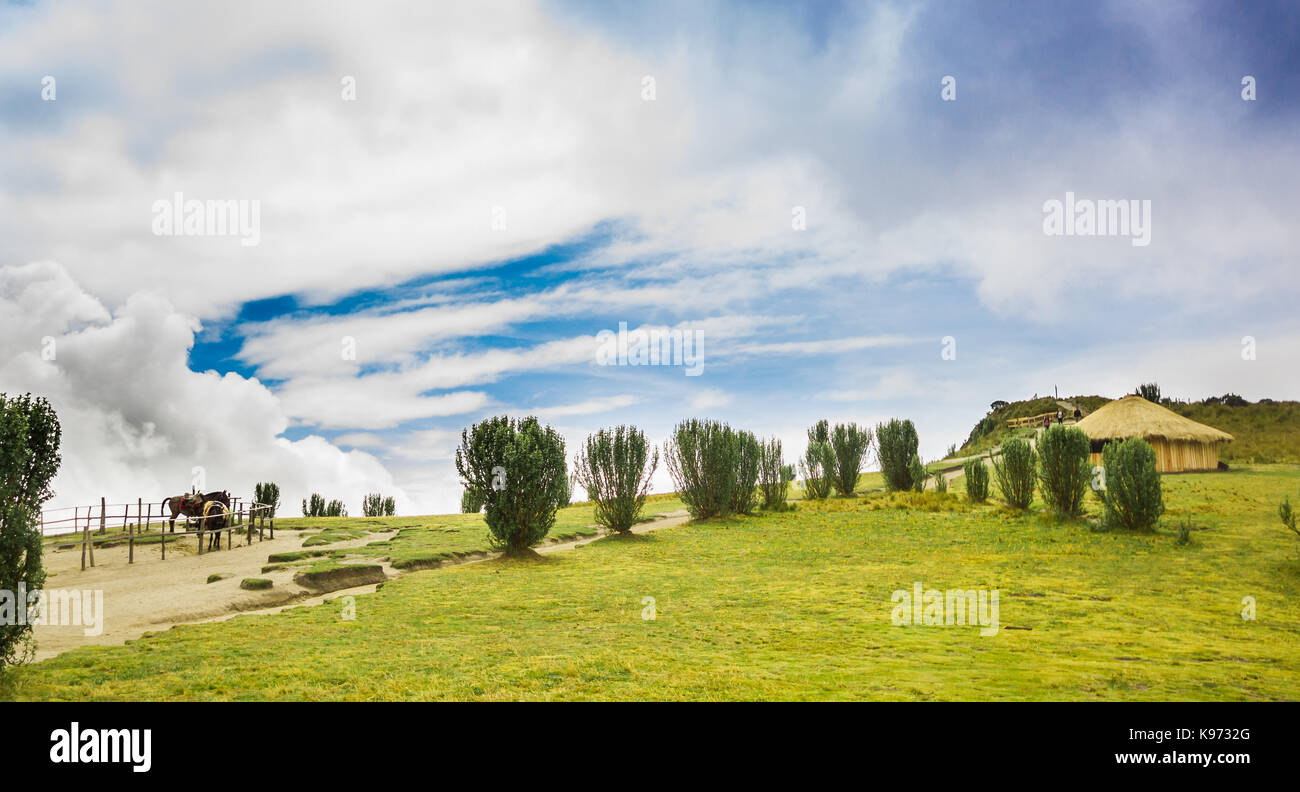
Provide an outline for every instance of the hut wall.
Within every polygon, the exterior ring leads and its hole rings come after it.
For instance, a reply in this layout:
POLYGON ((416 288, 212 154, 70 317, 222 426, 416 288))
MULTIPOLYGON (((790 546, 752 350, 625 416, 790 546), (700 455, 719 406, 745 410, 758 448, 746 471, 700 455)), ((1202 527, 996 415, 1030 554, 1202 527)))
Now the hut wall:
MULTIPOLYGON (((1216 470, 1219 462, 1219 449, 1217 443, 1203 443, 1191 441, 1167 441, 1159 439, 1148 440, 1155 451, 1158 471, 1162 473, 1171 473, 1193 471, 1216 470)), ((1102 465, 1102 453, 1091 453, 1090 458, 1091 465, 1102 465)))

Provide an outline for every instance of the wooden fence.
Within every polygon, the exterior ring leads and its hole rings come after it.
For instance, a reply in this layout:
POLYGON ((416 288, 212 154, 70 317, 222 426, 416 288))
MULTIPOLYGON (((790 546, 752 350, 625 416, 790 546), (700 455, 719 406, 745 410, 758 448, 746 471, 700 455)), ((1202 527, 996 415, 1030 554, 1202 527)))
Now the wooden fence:
POLYGON ((1057 411, 1054 411, 1032 416, 1010 419, 1006 419, 1006 425, 1010 428, 1020 428, 1038 426, 1042 424, 1045 418, 1055 419, 1057 415, 1057 411))
MULTIPOLYGON (((128 547, 128 563, 134 563, 134 546, 138 538, 150 532, 156 515, 162 559, 166 559, 167 540, 195 534, 198 538, 198 554, 205 553, 205 539, 210 539, 214 531, 226 533, 227 549, 233 548, 233 536, 236 531, 244 532, 249 543, 256 532, 259 542, 268 537, 274 540, 274 519, 272 506, 232 497, 229 514, 192 517, 178 516, 177 521, 184 521, 181 530, 168 531, 171 520, 170 509, 164 509, 163 501, 147 503, 140 499, 134 504, 109 504, 102 497, 99 505, 67 507, 43 511, 41 515, 41 532, 43 537, 67 535, 71 539, 79 535, 82 553, 81 568, 95 565, 94 552, 96 541, 102 544, 108 538, 96 540, 92 534, 107 537, 109 527, 121 525, 128 547), (225 527, 216 529, 204 528, 206 521, 228 517, 225 527)), ((120 542, 120 535, 111 539, 120 542)))

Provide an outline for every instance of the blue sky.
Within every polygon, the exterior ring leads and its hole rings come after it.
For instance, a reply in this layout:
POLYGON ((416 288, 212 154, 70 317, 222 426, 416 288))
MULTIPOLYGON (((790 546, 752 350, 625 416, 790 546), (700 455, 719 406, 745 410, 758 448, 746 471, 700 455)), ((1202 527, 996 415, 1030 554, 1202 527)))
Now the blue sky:
POLYGON ((70 425, 60 502, 186 489, 194 469, 232 490, 275 478, 293 503, 313 490, 357 503, 368 490, 395 494, 403 513, 454 510, 459 491, 450 457, 459 429, 489 414, 538 412, 574 445, 599 426, 635 422, 660 442, 678 419, 707 415, 783 439, 790 459, 802 451, 804 427, 821 417, 870 423, 896 416, 915 419, 927 458, 961 442, 991 401, 1051 393, 1116 395, 1154 379, 1171 395, 1300 398, 1296 276, 1300 10, 1292 3, 812 3, 503 3, 499 5, 237 4, 174 11, 168 4, 10 4, 0 8, 0 389, 47 393, 70 425), (1044 203, 1069 193, 1085 199, 1151 201, 1151 242, 1044 234, 1044 203), (696 332, 703 345, 703 373, 687 377, 681 367, 596 366, 596 336, 621 324, 696 332), (260 241, 152 234, 152 204, 179 192, 191 199, 260 202, 260 241), (955 100, 940 97, 944 76, 955 78, 955 100), (1246 336, 1258 343, 1254 361, 1240 354, 1246 336), (1242 98, 1245 76, 1255 79, 1256 99, 1242 98), (940 357, 949 336, 958 355, 940 357))

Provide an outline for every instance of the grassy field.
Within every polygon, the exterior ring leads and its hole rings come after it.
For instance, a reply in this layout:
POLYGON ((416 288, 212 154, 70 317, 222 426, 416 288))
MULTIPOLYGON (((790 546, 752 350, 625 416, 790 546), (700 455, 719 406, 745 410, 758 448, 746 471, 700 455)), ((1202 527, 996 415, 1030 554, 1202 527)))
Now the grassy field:
POLYGON ((17 699, 1079 699, 1295 700, 1300 697, 1300 622, 1294 602, 1300 582, 1300 543, 1280 527, 1274 512, 1283 495, 1300 496, 1300 467, 1266 466, 1227 473, 1165 476, 1168 515, 1160 532, 1140 536, 1092 531, 1084 520, 1060 523, 1041 514, 1016 515, 995 504, 972 506, 955 494, 880 494, 800 504, 796 512, 694 523, 638 537, 609 538, 536 561, 500 561, 410 573, 356 600, 356 620, 344 620, 338 600, 274 615, 241 616, 219 624, 185 625, 120 647, 83 649, 4 673, 0 696, 17 699), (893 626, 891 592, 911 589, 915 581, 933 589, 998 589, 1001 631, 983 638, 974 626, 893 626), (1195 528, 1190 543, 1180 545, 1175 528, 1187 519, 1195 528), (1257 602, 1257 619, 1242 620, 1243 597, 1257 602), (653 597, 655 619, 642 618, 653 597))

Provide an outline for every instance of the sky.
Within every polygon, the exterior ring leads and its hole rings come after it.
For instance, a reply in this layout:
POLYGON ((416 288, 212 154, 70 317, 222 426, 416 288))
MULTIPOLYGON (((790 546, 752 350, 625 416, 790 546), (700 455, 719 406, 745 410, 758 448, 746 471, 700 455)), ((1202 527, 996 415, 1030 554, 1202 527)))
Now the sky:
MULTIPOLYGON (((1118 396, 1153 380, 1170 396, 1300 399, 1300 222, 1300 7, 1293 3, 582 3, 513 1, 500 3, 0 3, 0 392, 42 394, 63 421, 63 463, 50 507, 156 499, 189 489, 198 472, 207 488, 250 494, 254 481, 279 482, 289 515, 310 492, 344 500, 355 515, 366 492, 395 496, 399 514, 455 512, 461 495, 452 457, 462 428, 491 415, 536 415, 564 435, 570 456, 594 429, 632 423, 660 444, 679 420, 706 416, 783 441, 788 462, 804 451, 806 427, 822 418, 872 425, 895 416, 915 421, 926 460, 961 444, 992 402, 1052 394, 1118 396), (675 331, 695 345, 695 358, 640 366, 601 354, 620 329, 675 331), (1048 233, 1051 201, 1081 218, 1095 202, 1123 202, 1135 224, 1111 234, 1048 233), (246 225, 186 224, 187 205, 240 210, 246 225), (166 222, 180 193, 180 222, 166 222)), ((654 489, 672 488, 662 468, 654 489)))

